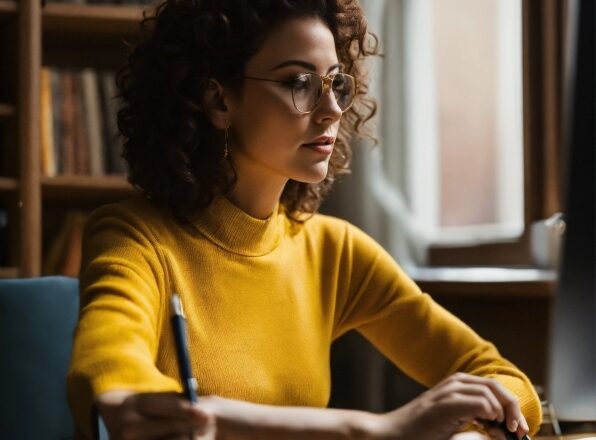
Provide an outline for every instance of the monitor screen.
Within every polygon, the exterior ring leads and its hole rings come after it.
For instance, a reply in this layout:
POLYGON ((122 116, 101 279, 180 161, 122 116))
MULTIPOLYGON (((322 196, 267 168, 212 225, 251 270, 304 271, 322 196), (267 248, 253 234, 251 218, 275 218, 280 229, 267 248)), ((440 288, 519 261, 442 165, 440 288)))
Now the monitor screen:
POLYGON ((569 421, 596 421, 596 296, 595 181, 595 130, 596 124, 595 107, 596 103, 595 92, 596 76, 594 66, 596 56, 594 23, 595 19, 594 0, 578 0, 571 25, 576 34, 570 40, 572 53, 568 93, 569 101, 566 112, 565 185, 563 208, 567 226, 563 246, 557 292, 554 304, 547 397, 553 405, 560 420, 569 421))

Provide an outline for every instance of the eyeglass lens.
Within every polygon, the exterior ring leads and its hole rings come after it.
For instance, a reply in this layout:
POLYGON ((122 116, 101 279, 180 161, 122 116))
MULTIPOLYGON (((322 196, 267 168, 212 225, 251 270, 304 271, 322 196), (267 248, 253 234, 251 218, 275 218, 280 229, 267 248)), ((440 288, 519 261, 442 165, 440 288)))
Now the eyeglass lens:
MULTIPOLYGON (((297 109, 302 112, 311 112, 317 105, 323 92, 323 82, 320 76, 308 73, 300 76, 293 85, 293 95, 294 103, 297 109)), ((342 111, 346 110, 351 104, 354 98, 355 86, 354 80, 350 75, 339 73, 334 75, 331 86, 334 96, 339 107, 342 111)))

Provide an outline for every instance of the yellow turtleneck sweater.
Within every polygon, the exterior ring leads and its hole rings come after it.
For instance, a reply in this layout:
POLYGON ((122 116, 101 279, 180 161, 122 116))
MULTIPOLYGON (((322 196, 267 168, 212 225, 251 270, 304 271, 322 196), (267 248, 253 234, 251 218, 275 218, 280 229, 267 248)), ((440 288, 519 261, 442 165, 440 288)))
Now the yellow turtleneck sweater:
POLYGON ((99 208, 88 221, 84 238, 80 320, 76 332, 68 383, 69 400, 80 430, 89 433, 89 415, 95 396, 108 390, 181 391, 172 333, 169 324, 169 295, 174 292, 180 294, 187 317, 192 367, 199 383, 199 394, 209 394, 261 403, 325 407, 330 393, 329 347, 334 340, 351 329, 357 329, 404 372, 429 387, 459 370, 477 375, 495 377, 517 396, 532 431, 536 431, 541 417, 539 401, 527 377, 499 355, 498 351, 421 291, 380 246, 356 227, 338 219, 317 214, 302 225, 290 222, 280 207, 266 220, 254 219, 221 196, 189 224, 178 224, 169 212, 139 198, 99 208))

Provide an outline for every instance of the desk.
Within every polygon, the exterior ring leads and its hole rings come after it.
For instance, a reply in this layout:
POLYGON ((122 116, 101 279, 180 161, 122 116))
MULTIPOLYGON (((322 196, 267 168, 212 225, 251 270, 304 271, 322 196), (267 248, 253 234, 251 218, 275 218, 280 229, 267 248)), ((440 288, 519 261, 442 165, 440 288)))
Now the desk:
POLYGON ((510 360, 529 376, 533 383, 542 385, 546 383, 546 365, 548 361, 548 338, 551 322, 551 302, 554 297, 556 272, 532 269, 467 267, 469 268, 407 268, 411 275, 423 291, 427 292, 440 304, 468 324, 479 334, 496 345, 503 356, 510 360))
POLYGON ((577 422, 563 421, 558 421, 560 432, 566 432, 566 434, 561 436, 555 435, 551 422, 553 413, 552 406, 543 404, 543 422, 538 433, 534 438, 534 440, 596 440, 596 422, 594 421, 577 422))
POLYGON ((534 440, 596 440, 596 433, 592 434, 574 434, 559 436, 540 436, 534 437, 534 440))

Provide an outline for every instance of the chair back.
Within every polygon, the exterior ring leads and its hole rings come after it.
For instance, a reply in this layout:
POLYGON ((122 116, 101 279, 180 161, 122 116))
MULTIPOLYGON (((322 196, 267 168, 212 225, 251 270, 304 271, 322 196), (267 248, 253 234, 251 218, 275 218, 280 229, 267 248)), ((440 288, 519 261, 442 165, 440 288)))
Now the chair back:
POLYGON ((57 276, 35 278, 0 280, 0 391, 0 439, 9 440, 45 439, 52 440, 62 440, 74 438, 74 423, 66 400, 66 376, 71 354, 73 332, 77 321, 79 301, 78 292, 79 284, 77 279, 57 276))

